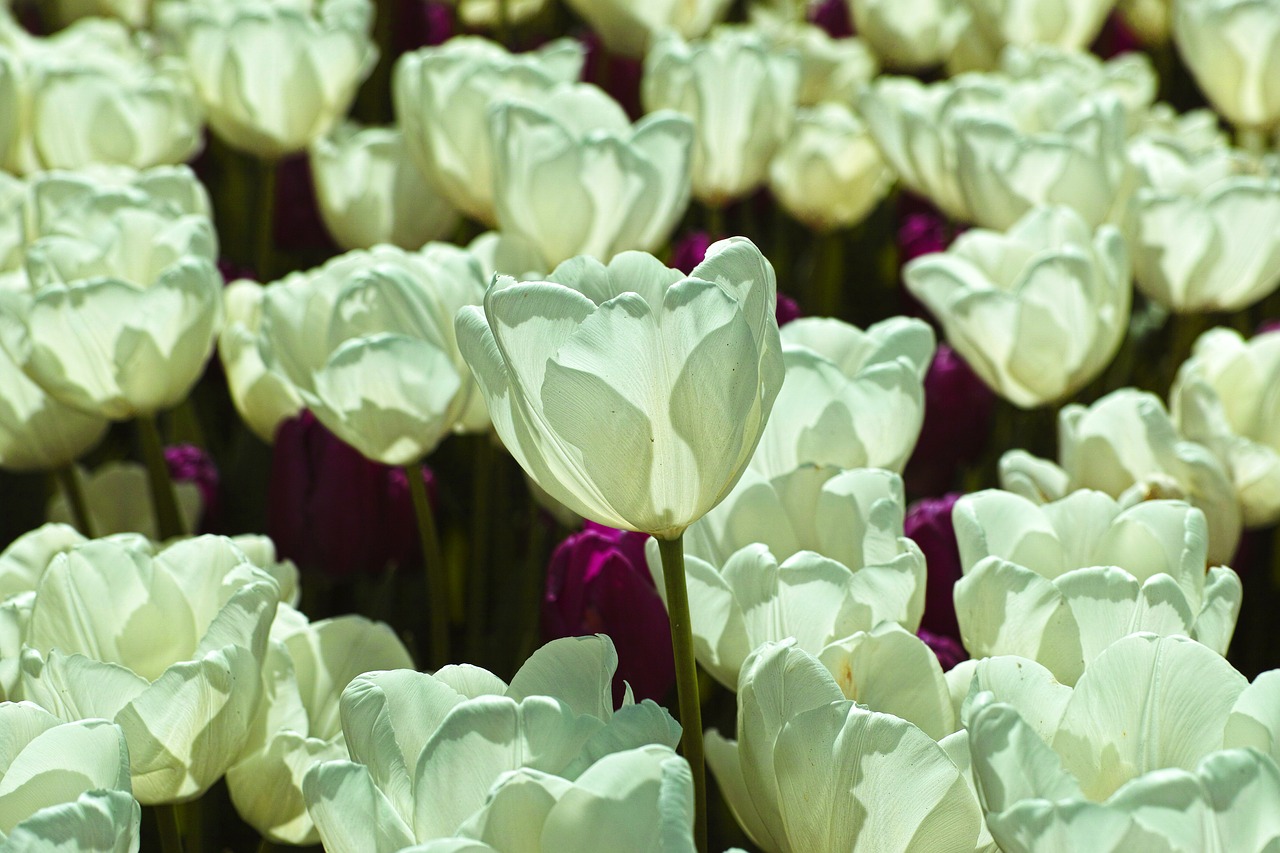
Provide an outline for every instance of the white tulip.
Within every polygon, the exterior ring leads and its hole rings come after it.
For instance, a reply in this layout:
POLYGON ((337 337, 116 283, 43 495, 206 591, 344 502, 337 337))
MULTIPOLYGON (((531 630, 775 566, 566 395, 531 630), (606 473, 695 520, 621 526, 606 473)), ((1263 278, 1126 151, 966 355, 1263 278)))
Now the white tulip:
POLYGON ((268 368, 260 350, 262 308, 267 289, 253 280, 242 279, 230 283, 223 291, 223 301, 226 320, 218 341, 218 351, 227 380, 230 397, 245 424, 265 443, 273 444, 275 431, 281 422, 297 415, 303 409, 303 401, 289 380, 268 368))
POLYGON ((199 796, 223 774, 244 745, 261 693, 261 672, 269 630, 278 602, 279 586, 226 538, 200 537, 169 546, 153 556, 119 542, 97 539, 54 557, 39 579, 21 658, 23 695, 67 721, 99 716, 119 723, 128 742, 135 797, 147 804, 182 802, 199 796))
POLYGON ((52 397, 25 375, 4 347, 0 347, 0 468, 17 471, 52 470, 68 464, 99 443, 106 431, 109 421, 98 415, 85 412, 62 403, 52 397))
POLYGON ((490 141, 488 112, 495 104, 509 97, 532 97, 578 78, 584 59, 581 43, 561 38, 528 53, 511 54, 493 41, 461 35, 440 45, 409 52, 399 59, 394 70, 393 91, 396 115, 410 153, 429 182, 459 211, 487 225, 495 224, 493 180, 495 145, 490 141))
POLYGON ((104 720, 62 721, 33 704, 0 702, 0 731, 4 732, 4 743, 0 750, 0 853, 42 850, 89 853, 136 853, 139 847, 140 807, 131 795, 128 751, 120 728, 104 720))
POLYGON ((622 108, 601 90, 588 84, 565 84, 535 100, 512 99, 501 102, 490 113, 490 133, 494 148, 494 198, 498 227, 539 246, 549 268, 577 255, 590 255, 605 261, 626 250, 657 251, 666 241, 687 207, 691 188, 690 163, 695 129, 687 117, 668 111, 653 112, 632 125, 622 108))
POLYGON ((752 25, 766 36, 775 49, 794 53, 799 59, 799 88, 796 101, 798 106, 815 106, 831 100, 850 106, 856 101, 859 92, 879 71, 878 59, 863 39, 856 37, 831 38, 820 26, 795 21, 789 15, 768 11, 765 7, 754 6, 749 10, 752 25))
POLYGON ((1223 460, 1235 486, 1246 526, 1265 526, 1280 520, 1280 400, 1272 389, 1280 385, 1280 331, 1261 334, 1248 341, 1231 329, 1217 328, 1204 333, 1196 342, 1191 357, 1181 366, 1171 392, 1170 405, 1176 425, 1184 435, 1209 447, 1223 460))
POLYGON ((1120 102, 1126 116, 1126 126, 1132 133, 1146 120, 1157 93, 1159 79, 1150 58, 1143 53, 1127 52, 1105 61, 1089 53, 1039 44, 1024 46, 1008 46, 1001 54, 1000 71, 1015 79, 1032 81, 1038 78, 1048 78, 1078 94, 1082 100, 1105 92, 1116 97, 1120 102))
POLYGON ((230 146, 268 160, 301 151, 326 132, 347 112, 357 88, 375 65, 377 51, 368 34, 374 8, 371 0, 319 0, 314 8, 304 5, 245 0, 216 4, 167 1, 156 7, 159 26, 185 61, 213 131, 230 146))
POLYGON ((447 666, 430 675, 401 670, 368 673, 354 679, 343 692, 340 707, 346 747, 351 759, 325 762, 307 772, 302 791, 325 847, 334 853, 359 850, 397 851, 433 840, 465 835, 511 850, 501 839, 508 829, 541 851, 593 849, 591 841, 570 819, 573 800, 602 820, 608 812, 632 824, 641 816, 616 813, 648 802, 639 844, 655 837, 660 823, 687 839, 691 831, 691 782, 669 789, 673 802, 653 813, 655 782, 661 788, 662 761, 643 770, 616 756, 652 743, 669 749, 680 737, 679 727, 664 709, 648 700, 613 710, 611 680, 618 659, 608 638, 601 635, 554 641, 533 654, 509 684, 476 666, 447 666), (566 847, 548 846, 545 833, 575 842, 566 847), (608 807, 599 783, 614 787, 615 805, 608 807), (628 766, 637 774, 630 787, 617 771, 628 766), (530 819, 543 823, 542 832, 528 832, 530 819), (558 816, 556 800, 565 804, 558 816))
MULTIPOLYGON (((329 430, 369 458, 391 465, 408 465, 429 454, 448 433, 474 424, 474 419, 463 422, 479 404, 454 338, 453 315, 463 306, 480 302, 485 285, 477 260, 460 248, 434 242, 415 254, 385 245, 340 256, 312 271, 292 274, 266 288, 260 309, 259 350, 263 365, 289 382, 296 394, 329 430)), ((256 388, 270 397, 273 390, 268 383, 256 388)), ((251 375, 253 364, 240 364, 251 375)), ((277 396, 268 405, 283 403, 277 396)))
POLYGON ((956 611, 964 644, 973 656, 1018 655, 1042 663, 1063 684, 1074 684, 1093 659, 1114 641, 1136 631, 1190 636, 1225 655, 1242 599, 1240 579, 1229 567, 1215 567, 1205 572, 1208 531, 1202 512, 1184 503, 1160 500, 1140 503, 1126 509, 1104 493, 1082 490, 1042 506, 1012 493, 991 490, 965 496, 957 504, 953 515, 964 575, 955 588, 956 611))
MULTIPOLYGON (((888 621, 917 628, 924 610, 925 560, 915 543, 903 536, 904 496, 900 477, 877 468, 845 471, 807 466, 769 480, 750 470, 722 504, 688 529, 685 538, 685 562, 695 654, 706 670, 727 687, 734 688, 746 656, 763 643, 795 638, 797 647, 817 656, 829 644, 888 621)), ((646 550, 649 567, 660 593, 666 587, 656 541, 646 550)))
POLYGON ((266 838, 278 843, 300 845, 319 843, 319 836, 303 800, 302 783, 310 768, 326 760, 344 759, 347 755, 339 711, 339 695, 355 676, 374 670, 413 668, 410 656, 389 626, 354 614, 312 623, 291 607, 281 606, 274 621, 264 669, 264 698, 243 751, 226 773, 230 796, 240 816, 266 838))
POLYGON ((607 525, 673 538, 722 500, 736 483, 756 447, 782 381, 782 357, 775 316, 776 285, 772 266, 749 240, 734 238, 715 243, 688 277, 643 253, 623 253, 606 265, 584 256, 560 265, 545 282, 520 282, 500 276, 485 295, 484 308, 464 307, 456 319, 458 343, 481 388, 498 435, 528 474, 556 500, 583 516, 607 525), (600 430, 600 417, 606 417, 611 428, 600 430))
POLYGON ((1274 82, 1280 78, 1280 0, 1174 0, 1172 14, 1173 36, 1180 55, 1208 99, 1218 112, 1239 128, 1257 131, 1272 129, 1280 119, 1280 88, 1274 82))
MULTIPOLYGON (((96 536, 135 532, 153 540, 159 539, 146 466, 128 461, 111 461, 100 466, 91 473, 77 466, 76 475, 80 479, 91 528, 96 536)), ((174 483, 174 493, 184 530, 196 530, 204 508, 200 488, 193 482, 174 483)), ((59 492, 53 495, 47 504, 46 517, 48 521, 63 524, 73 523, 73 516, 65 496, 59 492)))
POLYGON ((1132 244, 1136 283, 1147 296, 1177 312, 1236 311, 1264 298, 1280 286, 1280 176, 1266 176, 1254 161, 1231 149, 1219 146, 1203 151, 1147 135, 1130 143, 1129 155, 1141 174, 1140 184, 1128 205, 1127 230, 1132 244))
POLYGON ((1209 529, 1208 564, 1223 565, 1231 560, 1241 533, 1241 512, 1234 487, 1224 466, 1208 448, 1180 436, 1162 402, 1153 395, 1127 387, 1104 396, 1089 407, 1073 404, 1062 407, 1058 423, 1059 464, 1036 458, 1022 451, 1008 451, 999 462, 1001 486, 1039 503, 1056 500, 1079 488, 1103 491, 1125 506, 1156 498, 1186 500, 1205 514, 1209 529))
POLYGON ((655 37, 664 30, 672 30, 685 39, 697 38, 707 33, 713 25, 723 18, 731 4, 731 0, 654 0, 638 4, 630 0, 567 0, 568 4, 591 25, 611 51, 630 57, 642 58, 651 46, 655 37))
POLYGON ((313 143, 310 152, 310 162, 321 214, 326 227, 338 245, 346 250, 368 248, 380 243, 387 243, 411 250, 452 234, 459 220, 455 210, 430 188, 409 155, 402 133, 395 128, 361 128, 351 123, 344 123, 313 143))
POLYGON ((772 48, 764 35, 752 29, 720 26, 705 41, 688 43, 672 32, 658 38, 646 55, 642 91, 646 111, 671 110, 690 117, 695 129, 692 162, 692 193, 701 201, 718 208, 753 191, 763 183, 771 159, 789 133, 795 113, 800 71, 797 55, 772 48))
POLYGON ((988 40, 997 46, 1010 45, 1050 44, 1069 50, 1084 50, 1096 38, 1116 0, 964 0, 971 10, 974 22, 988 40))
POLYGON ((898 0, 846 0, 855 28, 862 38, 866 39, 887 67, 900 70, 923 70, 939 65, 950 55, 970 17, 968 9, 963 0, 913 0, 909 3, 898 0))
POLYGON ((1143 46, 1156 47, 1167 44, 1171 34, 1172 0, 1119 0, 1116 7, 1125 24, 1143 46))
POLYGON ((923 421, 923 378, 933 356, 935 342, 931 328, 920 320, 893 317, 862 330, 833 318, 805 318, 788 323, 781 332, 786 378, 750 466, 767 478, 787 473, 805 464, 832 465, 842 468, 877 467, 900 472, 914 447, 923 421))
POLYGON ((769 853, 846 853, 850 851, 904 851, 921 849, 973 853, 982 823, 981 810, 962 772, 939 744, 911 723, 892 715, 871 711, 844 697, 840 687, 818 660, 787 642, 766 644, 752 654, 743 669, 738 688, 738 741, 727 740, 712 730, 707 737, 707 760, 740 825, 757 845, 769 853))

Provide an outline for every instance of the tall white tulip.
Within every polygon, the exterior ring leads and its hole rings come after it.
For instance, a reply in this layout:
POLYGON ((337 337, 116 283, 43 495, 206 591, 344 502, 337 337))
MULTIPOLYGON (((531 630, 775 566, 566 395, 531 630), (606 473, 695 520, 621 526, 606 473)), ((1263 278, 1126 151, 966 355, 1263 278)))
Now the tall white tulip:
POLYGON ((755 30, 737 27, 720 27, 701 42, 688 43, 672 32, 660 37, 646 55, 642 91, 645 107, 649 112, 668 108, 691 118, 695 131, 692 162, 692 193, 699 200, 718 207, 752 192, 763 183, 771 159, 789 133, 795 113, 799 82, 799 62, 796 54, 771 48, 765 36, 755 30))
POLYGON ((1196 342, 1191 357, 1180 368, 1171 391, 1170 406, 1176 425, 1184 435, 1209 447, 1222 459, 1234 483, 1247 527, 1270 525, 1280 519, 1280 398, 1275 391, 1280 385, 1280 331, 1265 332, 1247 341, 1232 329, 1218 328, 1206 332, 1196 342))
POLYGON ((651 2, 637 3, 626 0, 567 0, 568 4, 599 33, 610 50, 630 57, 639 58, 644 56, 658 34, 665 30, 672 30, 687 39, 702 36, 725 15, 731 4, 731 0, 655 0, 651 2))
POLYGON ((947 251, 916 258, 903 270, 907 288, 940 320, 949 342, 990 388, 1020 407, 1031 408, 1068 397, 1099 375, 1117 351, 1128 328, 1131 298, 1128 259, 1124 241, 1116 227, 1105 225, 1094 231, 1067 207, 1041 207, 1028 212, 1005 234, 976 228, 961 235, 947 251))
POLYGON ((651 113, 632 125, 622 108, 601 90, 588 84, 563 85, 535 100, 514 99, 502 101, 490 113, 490 133, 494 148, 494 198, 498 227, 538 246, 549 268, 577 255, 590 255, 604 261, 627 250, 657 251, 665 242, 688 205, 691 186, 690 166, 694 127, 687 117, 667 110, 651 113))
POLYGON ((1072 50, 1084 50, 1096 38, 1116 0, 964 0, 970 9, 975 23, 988 41, 998 48, 1007 45, 1049 44, 1072 50))
MULTIPOLYGON (((148 472, 144 465, 130 461, 116 460, 102 464, 91 472, 76 466, 76 476, 80 479, 86 517, 95 536, 104 537, 121 533, 135 533, 158 541, 161 537, 157 526, 153 498, 149 488, 148 472)), ((184 530, 197 530, 204 506, 200 489, 194 482, 174 482, 173 490, 184 530)), ((47 521, 67 524, 74 523, 73 510, 63 493, 55 493, 48 503, 46 514, 47 521)))
POLYGON ((583 65, 583 48, 577 41, 557 39, 532 52, 513 54, 487 39, 460 35, 436 47, 423 48, 401 56, 394 70, 393 89, 396 115, 410 153, 428 181, 459 211, 487 225, 495 225, 493 176, 496 147, 490 139, 488 112, 495 104, 509 97, 535 98, 558 84, 576 81, 583 65))
POLYGON ((674 538, 723 499, 736 483, 756 446, 782 381, 781 350, 774 313, 776 286, 772 267, 750 240, 734 238, 711 245, 703 262, 687 277, 644 253, 623 253, 607 265, 586 256, 559 265, 546 282, 521 282, 499 276, 480 307, 463 308, 456 319, 459 346, 477 378, 499 436, 529 475, 556 499, 584 517, 612 526, 674 538))
POLYGON ((829 101, 851 104, 856 100, 858 93, 879 71, 879 61, 863 39, 856 37, 833 38, 819 26, 794 20, 790 15, 769 11, 767 7, 753 6, 749 11, 752 26, 766 37, 774 49, 794 53, 799 61, 799 87, 796 103, 801 106, 814 106, 829 101))
POLYGON ((968 8, 963 0, 914 0, 905 3, 900 0, 846 0, 859 36, 867 40, 886 66, 896 70, 922 70, 939 65, 948 58, 970 17, 968 8))
POLYGON ((129 756, 120 727, 103 720, 63 722, 34 704, 0 702, 0 731, 5 733, 0 755, 0 851, 7 853, 41 850, 74 850, 86 853, 136 853, 139 847, 141 810, 130 793, 129 756))

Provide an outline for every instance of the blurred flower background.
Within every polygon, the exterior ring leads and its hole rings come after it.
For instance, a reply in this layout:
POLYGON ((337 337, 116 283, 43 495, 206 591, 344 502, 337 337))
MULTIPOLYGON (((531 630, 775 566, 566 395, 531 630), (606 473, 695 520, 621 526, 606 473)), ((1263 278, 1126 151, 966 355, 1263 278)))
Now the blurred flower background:
POLYGON ((1280 180, 1280 0, 4 0, 0 24, 0 850, 275 850, 570 851, 1275 850, 1280 839, 1280 180))

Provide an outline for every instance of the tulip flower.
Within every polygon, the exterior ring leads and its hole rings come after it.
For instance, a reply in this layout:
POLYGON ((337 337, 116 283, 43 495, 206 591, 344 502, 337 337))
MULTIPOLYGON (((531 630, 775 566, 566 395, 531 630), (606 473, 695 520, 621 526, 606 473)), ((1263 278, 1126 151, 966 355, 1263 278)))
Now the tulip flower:
POLYGON ((100 197, 121 193, 137 199, 145 198, 162 207, 170 218, 185 216, 212 218, 212 205, 206 189, 189 166, 159 166, 143 170, 122 166, 97 165, 70 172, 47 172, 31 176, 29 212, 33 240, 43 236, 90 233, 109 224, 111 218, 119 213, 116 205, 94 201, 100 197))
POLYGON ((128 744, 135 797, 147 804, 182 802, 199 796, 225 772, 245 742, 261 693, 260 678, 270 624, 275 614, 280 586, 228 539, 203 536, 173 544, 154 556, 112 540, 94 540, 54 557, 39 579, 21 661, 23 695, 67 721, 100 716, 120 724, 128 744))
POLYGON ((456 227, 458 218, 452 207, 430 188, 409 155, 402 133, 395 128, 363 128, 345 122, 311 144, 310 161, 320 209, 326 227, 338 245, 345 250, 369 248, 380 243, 388 243, 409 250, 417 249, 428 242, 450 236, 456 227))
MULTIPOLYGON (((888 621, 916 629, 924 606, 925 560, 919 549, 903 536, 904 501, 900 477, 874 468, 848 471, 806 466, 769 480, 750 470, 726 500, 687 531, 685 558, 696 655, 706 671, 731 690, 738 682, 739 672, 750 651, 764 643, 794 638, 798 647, 816 656, 829 644, 888 621)), ((660 579, 665 571, 655 543, 648 550, 650 572, 660 579)))
MULTIPOLYGON (((838 102, 848 105, 855 101, 858 93, 880 70, 877 58, 864 40, 856 37, 833 36, 821 26, 797 22, 788 15, 768 11, 767 7, 758 5, 750 8, 749 13, 753 28, 762 32, 771 46, 772 52, 795 55, 799 62, 799 87, 795 104, 802 107, 813 107, 828 102, 838 102)), ((843 0, 833 0, 837 5, 843 0)))
POLYGON ((722 499, 734 485, 755 448, 781 381, 781 351, 774 318, 775 282, 772 267, 749 240, 734 238, 711 245, 705 260, 687 278, 643 253, 624 253, 606 265, 585 256, 558 266, 546 282, 520 282, 500 276, 485 296, 484 307, 465 307, 457 316, 458 342, 480 385, 499 436, 529 475, 556 499, 584 517, 609 526, 674 538, 722 499), (599 430, 600 413, 609 413, 611 429, 599 430))
POLYGON ((1094 233, 1070 208, 1058 207, 1032 210, 1005 234, 975 228, 960 236, 945 253, 924 256, 909 262, 903 273, 908 289, 941 321, 950 344, 992 389, 1024 409, 1066 398, 1098 376, 1115 354, 1127 329, 1131 297, 1125 244, 1117 229, 1104 225, 1094 233))
MULTIPOLYGON (((95 536, 105 536, 118 533, 135 532, 155 541, 161 538, 157 527, 152 495, 149 489, 147 469, 142 464, 126 461, 107 462, 91 472, 78 470, 77 475, 81 480, 89 524, 95 536)), ((200 487, 190 480, 180 482, 174 477, 174 492, 185 530, 197 530, 206 505, 200 487)), ((49 502, 46 515, 50 522, 73 523, 73 514, 65 495, 55 494, 49 502)))
POLYGON ((939 65, 949 56, 970 16, 967 5, 963 0, 932 0, 910 5, 888 0, 847 0, 856 30, 870 45, 886 66, 898 70, 922 70, 939 65))
POLYGON ((666 241, 687 206, 690 190, 690 158, 695 129, 687 117, 665 110, 649 114, 633 126, 620 106, 601 90, 588 84, 565 84, 535 99, 507 99, 490 111, 490 133, 494 148, 494 199, 498 227, 538 246, 549 268, 577 255, 590 255, 606 262, 620 252, 631 250, 657 251, 666 241))
POLYGON ((1215 109, 1247 136, 1251 136, 1250 147, 1265 149, 1265 142, 1256 137, 1280 123, 1280 91, 1275 84, 1280 68, 1280 3, 1275 0, 1174 0, 1172 14, 1173 37, 1179 53, 1198 85, 1215 109))
POLYGON ((1275 672, 1263 674, 1251 685, 1219 655, 1185 638, 1135 634, 1116 642, 1091 663, 1073 690, 1054 683, 1032 662, 1016 658, 992 658, 977 667, 994 671, 983 686, 976 675, 966 705, 975 780, 991 832, 1003 851, 1024 851, 1086 847, 1102 851, 1124 851, 1136 843, 1147 849, 1222 849, 1261 851, 1280 843, 1280 823, 1266 805, 1280 798, 1280 773, 1274 748, 1259 750, 1259 739, 1273 738, 1280 728, 1274 713, 1280 684, 1275 672))
POLYGON ((928 498, 917 501, 909 506, 903 521, 903 534, 918 545, 928 566, 926 597, 921 634, 926 631, 936 636, 960 639, 960 630, 953 601, 953 587, 963 574, 955 530, 952 524, 952 511, 961 494, 950 493, 937 498, 928 498))
MULTIPOLYGON (((493 843, 502 826, 501 814, 518 803, 520 791, 500 792, 513 773, 534 772, 535 788, 563 789, 576 781, 604 795, 587 782, 599 761, 651 744, 671 748, 680 729, 663 708, 650 701, 613 708, 611 682, 617 660, 607 636, 556 640, 534 653, 509 684, 486 671, 472 666, 446 666, 431 675, 401 670, 368 673, 357 677, 344 689, 339 708, 349 759, 324 762, 307 773, 302 791, 325 848, 336 853, 367 849, 370 833, 376 831, 381 849, 392 851, 460 834, 493 843)), ((671 792, 686 811, 661 814, 672 832, 689 837, 688 793, 671 792)), ((513 832, 525 834, 524 821, 535 815, 509 812, 513 832)), ((610 773, 615 796, 632 802, 622 778, 610 773)), ((641 843, 658 830, 659 815, 647 810, 649 825, 640 837, 641 843)), ((545 804, 558 796, 537 796, 545 804)), ((542 833, 523 835, 530 842, 542 833)), ((555 811, 543 805, 533 812, 555 811)))
POLYGON ((790 130, 795 113, 799 82, 799 61, 794 54, 772 49, 763 35, 753 30, 726 27, 714 30, 704 42, 687 43, 673 32, 658 38, 646 55, 642 93, 646 111, 672 110, 690 117, 695 129, 692 159, 692 192, 696 199, 718 208, 755 190, 764 182, 770 162, 790 130))
POLYGON ((1125 26, 1140 45, 1155 48, 1165 45, 1170 41, 1172 22, 1172 0, 1119 0, 1116 8, 1125 26))
POLYGON ((259 352, 263 365, 288 380, 296 394, 329 430, 372 460, 399 466, 417 462, 454 429, 474 428, 485 421, 454 340, 452 317, 461 306, 479 302, 485 284, 477 261, 462 249, 437 242, 411 254, 387 245, 347 253, 310 272, 294 273, 267 287, 262 301, 259 352))
POLYGON ((120 727, 103 720, 64 722, 32 703, 0 703, 0 731, 5 732, 5 746, 0 758, 0 851, 75 850, 87 853, 134 853, 139 849, 141 809, 130 793, 129 756, 120 727))
POLYGON ((4 348, 0 348, 0 468, 15 471, 52 470, 69 464, 96 445, 106 432, 108 421, 104 418, 58 402, 25 375, 4 348))
POLYGON ((587 521, 585 529, 563 540, 550 557, 542 609, 542 633, 545 641, 595 633, 608 634, 615 646, 620 661, 612 683, 615 704, 623 698, 625 684, 638 698, 662 701, 674 683, 674 666, 669 641, 669 624, 665 608, 647 566, 645 554, 646 535, 625 531, 619 531, 587 521))
POLYGON ((1137 131, 1148 118, 1158 92, 1159 77, 1149 56, 1137 52, 1123 53, 1105 60, 1089 53, 1042 44, 1008 47, 1001 54, 1000 71, 1016 80, 1033 81, 1040 78, 1067 87, 1084 100, 1104 93, 1113 96, 1119 101, 1126 118, 1126 126, 1130 132, 1137 131))
POLYGON ((1132 248, 1136 283, 1144 294, 1176 312, 1234 311, 1260 301, 1280 287, 1280 176, 1263 174, 1256 163, 1239 152, 1219 145, 1205 150, 1146 134, 1130 144, 1129 150, 1142 178, 1128 206, 1126 225, 1132 248))
POLYGON ((339 711, 339 694, 354 677, 373 670, 412 668, 410 656, 392 630, 385 624, 350 615, 311 623, 294 609, 282 605, 272 626, 270 644, 264 666, 264 697, 244 749, 226 774, 230 795, 238 814, 264 837, 276 843, 302 845, 319 843, 319 837, 302 796, 303 780, 310 768, 324 761, 344 758, 347 754, 339 711))
POLYGON ((1214 454, 1206 446, 1180 436, 1162 402, 1151 394, 1128 388, 1109 393, 1087 408, 1076 403, 1062 407, 1058 421, 1059 464, 1040 459, 1021 451, 1008 451, 999 462, 1001 486, 1040 504, 1050 502, 1080 488, 1102 491, 1126 506, 1155 498, 1184 499, 1204 513, 1208 524, 1209 538, 1207 559, 1210 564, 1220 565, 1230 562, 1240 535, 1241 512, 1229 474, 1214 454))
POLYGON ((481 38, 462 36, 450 39, 442 45, 405 54, 396 64, 393 86, 396 115, 410 153, 428 181, 460 212, 487 225, 495 224, 493 182, 495 148, 489 137, 488 111, 504 98, 516 96, 530 97, 578 78, 584 59, 581 45, 566 39, 554 40, 536 51, 512 55, 497 44, 481 38))
POLYGON ((748 659, 738 684, 738 741, 727 740, 714 731, 708 734, 708 760, 735 816, 752 841, 769 853, 842 853, 853 850, 906 851, 911 850, 974 851, 982 825, 981 809, 967 781, 945 749, 913 724, 893 715, 873 711, 846 698, 836 680, 817 659, 787 642, 762 645, 748 659))
POLYGON ((640 58, 646 54, 658 34, 665 30, 672 30, 685 39, 697 38, 707 33, 713 25, 723 18, 731 4, 729 0, 661 0, 640 4, 624 0, 568 0, 568 5, 586 20, 591 27, 599 33, 610 50, 628 57, 640 58))
POLYGON ((955 605, 964 644, 973 656, 1016 655, 1041 662, 1063 684, 1074 684, 1093 659, 1118 638, 1137 631, 1186 635, 1225 655, 1242 599, 1240 579, 1229 567, 1217 566, 1205 572, 1208 531, 1202 512, 1180 501, 1151 500, 1125 508, 1105 494, 1084 489, 1042 506, 1012 493, 990 490, 962 497, 953 513, 964 576, 955 586, 955 605))
POLYGON ((1005 45, 1048 44, 1075 51, 1082 51, 1096 38, 1116 0, 965 0, 971 11, 974 23, 984 37, 997 51, 1005 45))
POLYGON ((269 161, 301 151, 331 128, 347 111, 358 87, 372 69, 378 53, 368 35, 374 5, 368 0, 322 0, 312 5, 249 0, 212 4, 167 1, 156 6, 157 25, 186 63, 212 129, 228 145, 269 161))
POLYGON ((232 401, 245 424, 264 442, 272 443, 279 424, 298 415, 303 408, 303 403, 297 391, 287 379, 268 369, 259 349, 262 321, 262 308, 267 289, 253 280, 240 279, 230 283, 223 291, 225 322, 218 340, 218 351, 232 401))
POLYGON ((51 6, 56 19, 64 25, 84 17, 116 17, 133 28, 145 27, 149 20, 153 0, 53 0, 51 6))
POLYGON ((923 418, 923 377, 934 351, 933 331, 922 321, 898 317, 873 324, 865 332, 834 318, 805 318, 787 324, 782 333, 786 378, 771 418, 750 465, 767 478, 787 473, 805 464, 832 465, 843 468, 876 467, 900 471, 913 449, 923 418))
POLYGON ((863 220, 890 189, 894 178, 860 119, 845 105, 826 102, 816 107, 799 110, 790 135, 778 150, 769 167, 769 188, 784 209, 812 229, 822 232, 854 226, 863 220))
POLYGON ((1191 357, 1180 368, 1170 395, 1173 420, 1182 434, 1211 448, 1225 464, 1234 484, 1246 526, 1259 527, 1280 521, 1280 415, 1273 390, 1280 382, 1280 330, 1262 333, 1247 341, 1235 331, 1219 327, 1203 334, 1196 342, 1191 357))

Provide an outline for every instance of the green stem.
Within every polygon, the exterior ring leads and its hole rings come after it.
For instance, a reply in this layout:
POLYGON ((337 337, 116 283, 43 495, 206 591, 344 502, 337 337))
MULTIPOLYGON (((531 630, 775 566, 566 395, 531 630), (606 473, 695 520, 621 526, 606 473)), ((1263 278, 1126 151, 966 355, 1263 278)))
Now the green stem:
POLYGON ((1236 143, 1239 148, 1254 156, 1260 157, 1267 152, 1268 144, 1267 133, 1263 128, 1254 126, 1237 126, 1236 131, 1236 143))
POLYGON ((490 499, 494 449, 488 435, 479 435, 473 455, 471 538, 471 555, 467 578, 466 650, 468 654, 467 661, 480 659, 481 646, 487 636, 486 606, 490 600, 489 579, 490 572, 489 545, 491 512, 490 499))
POLYGON ((258 853, 269 853, 277 849, 275 843, 264 837, 261 839, 257 849, 258 853))
POLYGON ((253 255, 256 274, 261 282, 266 283, 273 279, 274 225, 276 200, 277 164, 274 160, 258 159, 258 217, 254 237, 254 251, 253 255))
POLYGON ((89 512, 86 498, 78 471, 73 463, 69 463, 57 469, 56 474, 58 482, 67 502, 72 518, 77 529, 87 538, 95 538, 95 533, 89 512))
POLYGON ((720 240, 728 236, 725 230, 725 213, 723 205, 709 205, 706 207, 707 219, 707 227, 708 235, 713 242, 720 240))
POLYGON ((512 37, 511 24, 508 0, 497 0, 497 9, 498 13, 497 26, 497 38, 498 42, 508 49, 512 49, 512 37))
POLYGON ((847 232, 838 230, 824 235, 821 239, 819 267, 817 271, 817 280, 819 294, 814 307, 820 316, 839 317, 844 287, 844 252, 849 236, 847 232))
POLYGON ((139 415, 136 419, 141 450, 148 473, 148 479, 157 528, 157 539, 161 541, 184 535, 186 531, 180 513, 168 465, 165 458, 161 439, 154 415, 139 415))
POLYGON ((707 852, 706 790, 703 739, 697 669, 695 661, 684 563, 683 538, 682 534, 673 540, 657 539, 661 557, 674 656, 680 720, 683 730, 681 750, 691 768, 694 786, 695 804, 694 840, 699 851, 707 852))
POLYGON ((450 660, 449 641, 449 591, 447 573, 432 509, 429 503, 421 470, 417 465, 409 465, 404 467, 417 520, 426 579, 429 611, 429 658, 433 670, 444 665, 450 660))
POLYGON ((161 842, 161 850, 165 853, 183 853, 184 849, 180 831, 177 809, 177 804, 161 804, 153 807, 154 814, 161 842))

